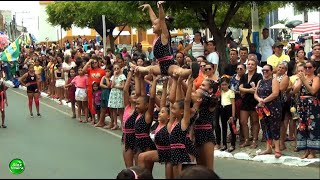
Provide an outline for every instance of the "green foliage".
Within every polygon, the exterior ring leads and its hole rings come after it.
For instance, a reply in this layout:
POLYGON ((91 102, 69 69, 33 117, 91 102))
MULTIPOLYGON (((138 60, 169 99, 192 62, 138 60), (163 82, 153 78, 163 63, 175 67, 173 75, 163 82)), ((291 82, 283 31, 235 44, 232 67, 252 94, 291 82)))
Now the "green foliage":
POLYGON ((319 12, 320 8, 320 2, 318 1, 285 1, 290 4, 292 3, 295 9, 299 10, 297 11, 313 10, 318 10, 319 12))
POLYGON ((108 22, 113 24, 114 27, 128 25, 138 27, 142 26, 143 28, 146 24, 146 18, 142 16, 142 14, 138 8, 137 2, 131 1, 68 1, 57 1, 47 6, 46 11, 48 15, 48 22, 54 25, 60 25, 66 30, 70 28, 72 24, 78 27, 87 27, 96 29, 98 25, 97 21, 101 21, 101 16, 105 15, 108 22))
MULTIPOLYGON (((251 27, 251 6, 250 4, 246 4, 246 5, 241 7, 238 11, 235 16, 232 20, 230 24, 231 27, 246 29, 252 28, 251 27)), ((284 6, 285 5, 283 2, 279 1, 262 1, 257 3, 258 7, 259 26, 263 26, 265 19, 269 12, 270 12, 284 6)))

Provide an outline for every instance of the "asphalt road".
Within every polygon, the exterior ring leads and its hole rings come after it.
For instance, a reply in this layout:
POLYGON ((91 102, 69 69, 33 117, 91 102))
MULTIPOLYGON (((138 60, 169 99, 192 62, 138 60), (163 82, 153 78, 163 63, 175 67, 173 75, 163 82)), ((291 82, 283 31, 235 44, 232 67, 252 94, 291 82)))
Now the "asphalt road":
MULTIPOLYGON (((104 178, 115 179, 117 173, 125 167, 122 158, 120 139, 121 135, 120 131, 111 131, 99 128, 95 128, 88 124, 79 123, 76 119, 71 118, 70 108, 60 105, 46 98, 41 98, 41 102, 40 109, 42 116, 41 118, 35 117, 33 118, 29 117, 26 94, 23 90, 10 88, 7 92, 9 100, 9 107, 6 108, 6 120, 8 128, 4 129, 0 128, 0 178, 18 179, 35 178, 80 178, 84 179, 89 178, 104 178), (21 158, 25 163, 25 171, 21 174, 17 175, 10 172, 9 167, 9 162, 15 158, 21 158)), ((319 179, 320 177, 319 167, 293 167, 276 164, 264 164, 260 162, 245 161, 241 160, 215 158, 215 169, 218 175, 224 178, 242 179, 265 178, 270 178, 274 179, 279 178, 290 179, 288 178, 306 179, 310 178, 319 179)), ((153 173, 154 177, 164 179, 164 168, 161 164, 156 164, 153 173)))

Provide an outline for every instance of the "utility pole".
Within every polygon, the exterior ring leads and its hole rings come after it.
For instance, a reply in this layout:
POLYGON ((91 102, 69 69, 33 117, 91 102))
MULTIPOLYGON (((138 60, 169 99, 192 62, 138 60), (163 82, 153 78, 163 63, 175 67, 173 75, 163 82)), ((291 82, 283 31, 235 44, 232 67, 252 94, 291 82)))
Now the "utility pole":
POLYGON ((252 38, 253 42, 257 47, 257 52, 259 49, 259 30, 260 32, 259 23, 258 11, 258 7, 256 3, 256 2, 253 1, 252 3, 251 10, 252 27, 252 38))
POLYGON ((17 35, 17 30, 16 17, 16 12, 15 15, 13 17, 13 30, 14 38, 12 39, 16 39, 17 35))
POLYGON ((103 29, 103 48, 104 56, 106 56, 106 28, 105 15, 102 15, 102 19, 103 29))

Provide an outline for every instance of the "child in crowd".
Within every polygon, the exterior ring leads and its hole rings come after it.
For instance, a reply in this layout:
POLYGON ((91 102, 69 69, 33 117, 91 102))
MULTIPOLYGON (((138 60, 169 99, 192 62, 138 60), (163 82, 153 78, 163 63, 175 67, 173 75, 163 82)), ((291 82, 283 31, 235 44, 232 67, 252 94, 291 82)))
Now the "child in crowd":
POLYGON ((56 87, 59 100, 60 105, 62 105, 62 101, 64 94, 63 88, 65 84, 63 73, 62 65, 60 64, 58 64, 56 65, 57 69, 55 72, 55 76, 56 80, 55 87, 56 87))
POLYGON ((102 77, 100 84, 101 90, 102 88, 101 102, 100 117, 99 122, 95 125, 103 127, 105 124, 105 120, 106 114, 110 114, 109 113, 108 103, 111 89, 111 82, 110 80, 113 73, 113 70, 111 66, 109 65, 105 67, 106 75, 102 77))
POLYGON ((5 124, 5 105, 8 106, 7 96, 6 94, 6 90, 8 89, 3 82, 1 82, 0 87, 0 103, 1 113, 2 123, 1 127, 4 128, 8 127, 5 124))
POLYGON ((78 118, 79 122, 88 122, 88 112, 87 93, 86 86, 88 79, 87 77, 82 70, 83 67, 79 67, 78 70, 78 76, 75 77, 68 86, 71 86, 71 84, 74 84, 76 88, 75 97, 76 102, 77 100, 78 112, 78 118), (85 113, 85 121, 82 121, 81 116, 81 111, 82 109, 85 113))
MULTIPOLYGON (((95 110, 97 114, 97 119, 100 120, 100 116, 101 102, 101 98, 102 92, 100 87, 98 83, 96 82, 95 81, 92 85, 93 93, 93 101, 95 110)), ((93 114, 92 117, 92 125, 94 125, 96 121, 95 114, 93 114)))
POLYGON ((235 149, 236 135, 234 131, 233 132, 232 124, 235 124, 234 119, 235 121, 235 94, 233 90, 229 89, 230 81, 231 80, 227 77, 223 77, 220 81, 221 91, 221 104, 220 111, 222 127, 223 147, 219 150, 223 151, 227 150, 227 137, 228 125, 228 123, 230 128, 231 134, 231 146, 228 150, 230 152, 234 151, 235 149))
POLYGON ((109 127, 112 130, 116 130, 119 128, 117 120, 117 113, 119 114, 121 122, 123 118, 124 105, 123 98, 123 90, 126 78, 124 74, 122 74, 120 70, 121 70, 119 65, 115 64, 113 67, 114 73, 110 80, 111 80, 111 90, 109 98, 108 106, 110 109, 111 117, 111 121, 109 127))
POLYGON ((68 91, 68 100, 71 104, 71 106, 73 114, 72 118, 76 118, 75 107, 76 100, 75 99, 75 93, 76 89, 75 85, 71 83, 72 81, 75 77, 76 73, 74 68, 71 68, 69 72, 69 78, 66 85, 65 86, 65 87, 68 91))

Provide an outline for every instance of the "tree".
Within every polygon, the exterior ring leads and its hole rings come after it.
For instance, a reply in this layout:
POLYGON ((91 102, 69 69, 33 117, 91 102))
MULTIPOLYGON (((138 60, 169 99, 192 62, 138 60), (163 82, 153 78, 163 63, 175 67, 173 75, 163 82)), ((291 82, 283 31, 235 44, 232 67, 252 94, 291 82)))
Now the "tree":
POLYGON ((320 4, 319 1, 285 1, 286 3, 291 4, 299 11, 312 10, 318 10, 319 12, 320 8, 320 4))
POLYGON ((145 27, 147 22, 145 17, 141 16, 141 13, 137 9, 138 5, 137 2, 130 3, 123 1, 59 1, 48 5, 46 8, 46 11, 48 15, 48 22, 54 25, 60 25, 65 30, 70 29, 72 25, 83 28, 88 27, 94 29, 102 36, 103 32, 102 15, 106 15, 106 29, 111 30, 106 34, 110 41, 110 45, 113 50, 114 48, 114 42, 119 36, 122 31, 127 25, 139 27, 145 27), (120 26, 124 27, 120 31, 118 35, 114 37, 112 33, 115 28, 120 26), (135 7, 131 5, 136 4, 135 7))
POLYGON ((320 3, 317 1, 291 1, 293 2, 288 2, 288 3, 293 5, 295 9, 299 11, 303 11, 304 17, 304 21, 307 22, 308 22, 308 10, 318 10, 319 12, 320 8, 320 3))
MULTIPOLYGON (((220 57, 219 65, 220 71, 220 75, 224 73, 223 71, 227 61, 226 54, 226 31, 228 27, 232 26, 239 27, 239 25, 235 26, 237 23, 242 25, 242 27, 246 27, 251 28, 251 2, 245 1, 201 1, 201 3, 198 1, 167 1, 164 6, 167 13, 171 13, 174 18, 176 19, 174 24, 176 28, 201 28, 203 29, 208 28, 213 36, 217 46, 216 47, 219 53, 220 57)), ((277 8, 272 2, 266 1, 259 1, 261 2, 256 2, 259 8, 261 7, 261 15, 266 14, 267 12, 277 8)), ((264 20, 261 16, 260 21, 264 20)))
POLYGON ((249 6, 249 2, 239 1, 234 1, 230 2, 222 1, 201 1, 203 2, 195 1, 167 1, 164 7, 170 9, 165 11, 171 12, 177 19, 183 15, 188 15, 187 24, 177 23, 178 27, 176 28, 183 28, 190 27, 189 24, 195 27, 208 28, 214 37, 216 44, 217 51, 219 52, 220 58, 219 65, 221 74, 223 74, 223 70, 226 65, 226 39, 225 37, 226 31, 235 15, 241 6, 249 6), (221 16, 223 18, 217 18, 221 16))
MULTIPOLYGON (((248 33, 246 39, 249 45, 251 43, 251 39, 250 39, 252 32, 252 26, 251 11, 251 7, 247 6, 244 6, 240 8, 239 9, 235 16, 232 20, 230 24, 231 27, 244 29, 248 29, 248 33)), ((286 4, 280 1, 267 1, 262 4, 258 5, 258 10, 259 24, 260 28, 265 23, 265 19, 268 14, 270 11, 284 6, 286 4)))

